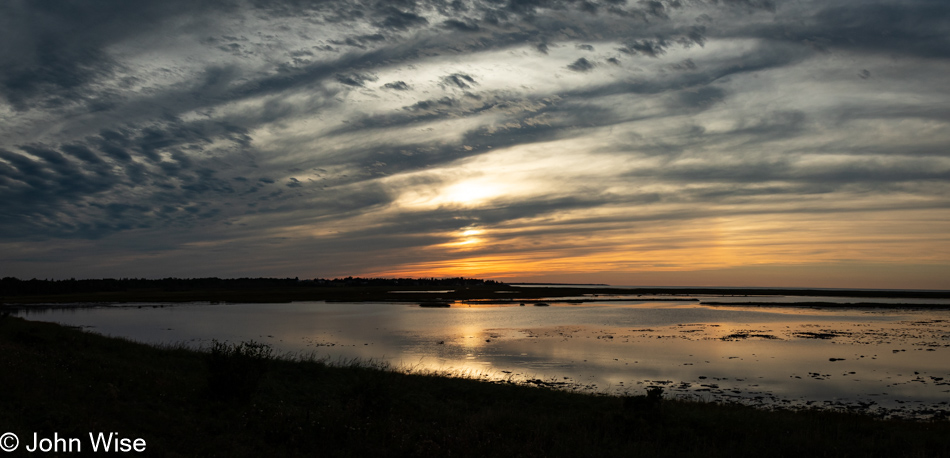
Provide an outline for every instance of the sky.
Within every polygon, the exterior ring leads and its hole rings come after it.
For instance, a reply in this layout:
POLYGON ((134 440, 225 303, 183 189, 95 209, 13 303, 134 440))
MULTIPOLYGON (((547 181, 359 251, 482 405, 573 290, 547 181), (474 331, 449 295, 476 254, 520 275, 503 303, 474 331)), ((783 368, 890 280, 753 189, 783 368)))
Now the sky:
POLYGON ((6 0, 0 3, 0 275, 22 278, 225 277, 470 277, 517 281, 658 285, 950 289, 950 1, 793 0, 498 0, 364 1, 6 0))

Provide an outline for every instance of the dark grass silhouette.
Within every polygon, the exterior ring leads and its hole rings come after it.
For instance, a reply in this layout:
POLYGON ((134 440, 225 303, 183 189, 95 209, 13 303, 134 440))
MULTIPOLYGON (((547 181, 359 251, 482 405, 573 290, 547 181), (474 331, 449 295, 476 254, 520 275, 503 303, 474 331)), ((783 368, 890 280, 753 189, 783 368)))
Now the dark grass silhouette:
POLYGON ((224 343, 213 340, 208 357, 208 391, 210 396, 222 400, 245 401, 258 391, 262 380, 267 371, 269 363, 274 357, 272 348, 265 344, 252 341, 235 344, 231 343, 224 343))

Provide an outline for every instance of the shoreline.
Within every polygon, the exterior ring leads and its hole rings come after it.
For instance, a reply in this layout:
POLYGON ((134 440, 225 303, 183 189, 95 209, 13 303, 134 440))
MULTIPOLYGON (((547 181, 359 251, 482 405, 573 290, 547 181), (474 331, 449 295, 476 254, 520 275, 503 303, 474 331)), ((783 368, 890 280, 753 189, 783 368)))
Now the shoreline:
MULTIPOLYGON (((436 293, 431 292, 432 286, 385 285, 381 286, 321 286, 308 283, 293 286, 240 288, 242 289, 210 288, 175 290, 149 288, 114 291, 71 292, 58 294, 0 294, 0 308, 7 308, 33 305, 134 303, 149 304, 198 302, 225 303, 272 303, 310 301, 359 302, 377 301, 388 302, 415 302, 442 301, 453 302, 476 301, 555 301, 560 298, 571 301, 593 302, 598 301, 628 300, 637 301, 639 296, 649 296, 652 301, 696 300, 694 296, 716 296, 725 300, 704 302, 704 305, 745 305, 724 299, 731 297, 779 296, 792 297, 843 297, 861 299, 911 299, 950 300, 950 291, 836 290, 765 288, 735 289, 713 288, 638 288, 634 289, 605 287, 583 288, 560 286, 539 286, 521 287, 503 284, 460 286, 436 293)), ((799 305, 819 305, 836 306, 837 303, 806 301, 799 305)), ((860 301, 859 306, 877 304, 872 301, 860 301)), ((950 307, 949 303, 939 305, 942 308, 950 307)), ((786 305, 773 303, 766 306, 786 305)))

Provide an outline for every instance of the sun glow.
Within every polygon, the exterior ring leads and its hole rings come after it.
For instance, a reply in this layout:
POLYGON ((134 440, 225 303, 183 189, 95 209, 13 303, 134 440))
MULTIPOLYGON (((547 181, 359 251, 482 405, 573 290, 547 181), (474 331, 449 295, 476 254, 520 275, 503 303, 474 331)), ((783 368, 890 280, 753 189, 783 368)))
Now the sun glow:
MULTIPOLYGON (((468 225, 443 234, 449 239, 428 249, 425 259, 405 260, 400 266, 371 274, 383 276, 469 276, 481 278, 529 278, 548 275, 570 275, 580 273, 622 273, 630 278, 654 278, 659 282, 683 277, 694 283, 714 284, 738 275, 743 284, 793 285, 804 282, 791 278, 805 276, 815 284, 831 285, 834 281, 848 281, 858 285, 873 284, 871 278, 887 277, 870 270, 837 280, 829 272, 846 260, 862 256, 879 264, 881 272, 892 272, 886 267, 910 252, 916 259, 947 258, 946 245, 931 245, 927 253, 914 253, 906 234, 898 237, 900 223, 875 218, 874 214, 852 212, 849 221, 826 220, 824 214, 805 214, 777 219, 772 215, 756 215, 701 218, 652 224, 641 221, 632 233, 628 223, 607 221, 611 214, 606 210, 603 218, 593 223, 582 219, 572 220, 570 214, 560 213, 560 219, 523 220, 521 225, 468 225), (575 235, 589 227, 599 235, 586 238, 575 235), (806 242, 812 249, 804 253, 800 247, 806 242), (569 225, 571 231, 558 230, 569 225)), ((902 212, 905 221, 924 221, 935 216, 920 211, 902 212)), ((932 261, 933 267, 921 268, 921 278, 936 278, 941 265, 932 261)))
POLYGON ((450 186, 444 189, 440 194, 441 200, 450 203, 466 205, 475 205, 489 200, 497 196, 504 194, 505 190, 497 184, 488 182, 481 180, 473 181, 464 181, 450 186))
POLYGON ((469 227, 461 229, 456 235, 457 241, 451 242, 444 245, 444 246, 458 248, 472 248, 483 243, 484 240, 477 236, 484 234, 484 230, 469 227))
POLYGON ((420 209, 469 207, 475 207, 487 204, 500 197, 510 198, 519 192, 513 185, 494 178, 482 177, 475 177, 440 186, 420 185, 406 185, 394 183, 394 187, 399 188, 400 197, 396 200, 396 206, 401 208, 420 209))

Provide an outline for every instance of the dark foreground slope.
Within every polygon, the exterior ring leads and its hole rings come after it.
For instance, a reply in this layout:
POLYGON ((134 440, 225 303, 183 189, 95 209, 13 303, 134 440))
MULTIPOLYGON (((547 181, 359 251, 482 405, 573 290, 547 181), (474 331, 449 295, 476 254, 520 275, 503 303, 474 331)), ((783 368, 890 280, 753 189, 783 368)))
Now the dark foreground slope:
POLYGON ((296 362, 271 358, 266 347, 219 345, 212 354, 179 349, 160 349, 53 325, 0 315, 0 432, 12 431, 21 438, 21 450, 36 432, 41 437, 81 437, 88 452, 88 433, 117 432, 123 437, 144 439, 148 446, 142 456, 606 456, 693 456, 716 457, 757 456, 852 456, 857 457, 950 456, 950 422, 921 423, 877 420, 853 415, 812 412, 765 412, 742 407, 675 401, 646 396, 618 397, 584 395, 540 388, 420 375, 354 366, 336 367, 312 361, 296 362))

